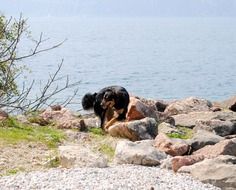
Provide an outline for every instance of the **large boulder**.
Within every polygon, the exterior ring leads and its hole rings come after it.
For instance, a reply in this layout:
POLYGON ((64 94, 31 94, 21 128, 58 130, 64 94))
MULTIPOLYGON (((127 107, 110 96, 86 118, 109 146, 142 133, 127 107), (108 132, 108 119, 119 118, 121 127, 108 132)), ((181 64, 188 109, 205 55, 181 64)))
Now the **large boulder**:
POLYGON ((127 121, 137 120, 142 119, 146 117, 150 117, 155 119, 158 120, 158 115, 156 111, 153 107, 154 106, 150 106, 144 103, 140 100, 139 99, 134 97, 130 97, 130 102, 128 108, 127 117, 127 121))
POLYGON ((212 132, 217 135, 221 136, 225 136, 230 135, 236 133, 236 123, 234 123, 228 120, 229 121, 224 121, 217 119, 213 119, 211 120, 200 120, 196 121, 194 129, 194 131, 203 130, 209 131, 212 132))
POLYGON ((157 149, 166 153, 172 156, 179 156, 183 155, 187 153, 189 149, 189 145, 183 140, 179 139, 171 139, 166 135, 164 133, 160 133, 156 136, 155 141, 155 145, 154 145, 157 149))
POLYGON ((98 167, 102 168, 107 167, 108 161, 105 157, 98 153, 95 153, 89 149, 85 147, 76 145, 67 145, 63 146, 59 146, 59 155, 60 165, 65 168, 80 167, 98 167))
POLYGON ((157 134, 157 123, 155 119, 151 118, 144 118, 144 119, 126 122, 119 122, 109 127, 108 132, 111 136, 118 137, 128 138, 129 140, 134 141, 148 139, 154 139, 157 134))
POLYGON ((210 156, 227 155, 231 155, 236 156, 236 138, 232 139, 229 139, 223 140, 218 143, 214 145, 208 145, 192 153, 195 155, 199 154, 201 155, 210 156))
POLYGON ((68 129, 73 128, 80 128, 80 119, 72 112, 69 109, 65 108, 56 109, 53 107, 49 107, 38 116, 45 121, 49 123, 52 122, 56 123, 58 128, 64 128, 68 129))
POLYGON ((223 190, 231 190, 236 189, 236 157, 234 156, 222 155, 212 159, 206 159, 203 161, 195 164, 190 167, 183 168, 186 170, 190 170, 188 172, 195 178, 205 183, 209 183, 221 188, 223 190))
POLYGON ((117 164, 131 164, 140 165, 151 166, 155 166, 160 164, 161 160, 165 159, 168 156, 163 152, 159 151, 154 147, 153 146, 154 141, 152 140, 145 140, 141 141, 134 142, 128 141, 122 141, 118 142, 115 152, 114 162, 117 164))
POLYGON ((212 106, 212 103, 207 100, 193 97, 189 97, 189 98, 183 100, 175 101, 175 102, 170 104, 165 110, 166 113, 168 113, 168 115, 175 115, 180 114, 193 112, 200 111, 209 111, 212 106))
POLYGON ((192 138, 187 140, 187 142, 191 147, 193 152, 194 151, 195 151, 202 148, 207 145, 213 145, 219 142, 224 139, 224 138, 215 134, 211 132, 209 132, 205 130, 199 130, 195 133, 194 134, 192 138))
POLYGON ((213 119, 217 119, 223 121, 231 121, 232 123, 236 123, 236 113, 231 111, 226 111, 214 112, 206 111, 208 112, 203 111, 205 112, 193 112, 186 114, 180 114, 172 116, 173 117, 175 121, 175 125, 178 125, 191 128, 195 127, 196 122, 199 120, 208 121, 213 119))

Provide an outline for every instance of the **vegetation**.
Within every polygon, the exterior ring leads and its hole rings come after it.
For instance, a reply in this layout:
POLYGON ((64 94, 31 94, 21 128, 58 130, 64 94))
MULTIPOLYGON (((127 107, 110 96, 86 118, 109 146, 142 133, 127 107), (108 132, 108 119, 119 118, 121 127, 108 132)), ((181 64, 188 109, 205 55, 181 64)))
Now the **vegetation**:
POLYGON ((179 131, 178 133, 176 132, 168 134, 166 135, 169 136, 171 138, 187 139, 188 139, 192 138, 193 134, 193 133, 192 129, 187 128, 182 126, 177 126, 178 131, 179 131))
POLYGON ((106 155, 110 162, 113 158, 115 153, 115 149, 109 145, 107 144, 101 144, 98 149, 102 154, 106 155))
POLYGON ((36 126, 26 125, 19 122, 15 119, 15 118, 11 117, 0 123, 0 141, 1 141, 8 144, 15 144, 23 141, 32 142, 39 142, 45 144, 50 148, 54 148, 58 146, 58 145, 65 137, 64 133, 60 130, 54 128, 50 126, 36 126))

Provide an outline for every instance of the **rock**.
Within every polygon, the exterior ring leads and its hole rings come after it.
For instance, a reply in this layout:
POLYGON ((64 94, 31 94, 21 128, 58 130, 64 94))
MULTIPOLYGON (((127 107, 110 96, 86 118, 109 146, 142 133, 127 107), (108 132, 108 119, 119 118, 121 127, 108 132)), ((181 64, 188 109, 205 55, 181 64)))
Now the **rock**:
POLYGON ((199 154, 204 155, 211 155, 215 156, 222 155, 231 155, 235 156, 236 154, 236 138, 233 139, 229 139, 223 140, 218 143, 214 145, 208 145, 192 153, 195 155, 199 154))
POLYGON ((154 145, 157 149, 166 153, 172 156, 178 156, 183 155, 188 152, 189 148, 189 146, 184 140, 178 139, 171 139, 164 134, 165 133, 161 133, 157 135, 155 139, 155 145, 154 145))
POLYGON ((168 123, 162 122, 162 123, 158 125, 158 133, 163 133, 168 134, 175 133, 179 133, 179 130, 174 126, 168 123))
POLYGON ((144 119, 126 122, 119 122, 109 127, 108 132, 111 136, 116 137, 120 137, 127 138, 130 140, 134 141, 148 139, 154 139, 157 134, 157 123, 155 119, 151 118, 144 118, 144 119))
POLYGON ((234 123, 236 123, 236 113, 231 111, 224 111, 220 112, 193 112, 186 114, 182 114, 171 116, 173 117, 175 121, 175 125, 178 126, 178 125, 181 126, 192 128, 195 126, 196 121, 200 120, 209 121, 209 120, 216 119, 224 121, 230 121, 234 123))
POLYGON ((4 111, 0 109, 0 121, 2 121, 8 118, 9 117, 7 112, 4 111))
POLYGON ((153 109, 160 112, 164 112, 165 109, 168 105, 168 103, 162 100, 152 100, 139 97, 136 96, 135 98, 139 99, 140 101, 149 106, 153 109))
POLYGON ((202 130, 206 130, 215 133, 217 135, 221 136, 225 136, 233 134, 236 132, 236 123, 232 123, 231 121, 224 121, 217 119, 214 119, 210 120, 200 120, 196 121, 194 129, 194 131, 202 130))
POLYGON ((91 117, 93 118, 89 118, 83 119, 84 123, 87 129, 88 128, 93 128, 94 127, 99 128, 100 126, 100 121, 98 117, 91 117))
POLYGON ((224 138, 213 133, 203 130, 199 130, 193 135, 192 139, 188 139, 187 142, 191 147, 193 152, 194 151, 195 151, 202 148, 207 145, 213 145, 219 142, 224 139, 224 138))
POLYGON ((193 97, 189 97, 189 98, 182 100, 180 100, 170 104, 165 110, 165 113, 168 113, 169 117, 171 115, 175 115, 180 114, 201 111, 209 111, 212 106, 212 104, 210 101, 203 99, 193 97))
POLYGON ((169 155, 168 155, 166 159, 161 160, 161 163, 160 168, 165 169, 171 170, 172 168, 172 159, 173 157, 169 155))
POLYGON ((223 108, 226 108, 231 110, 235 112, 236 112, 236 96, 234 96, 220 103, 223 108))
POLYGON ((159 165, 161 160, 165 159, 168 156, 163 152, 159 151, 154 147, 153 146, 154 141, 152 140, 144 140, 142 141, 133 142, 129 141, 122 141, 118 142, 115 153, 114 162, 117 164, 133 164, 137 165, 154 166, 159 165))
POLYGON ((66 168, 79 167, 97 167, 102 168, 107 167, 107 163, 108 163, 107 159, 104 158, 101 154, 97 154, 87 148, 81 146, 75 145, 68 145, 64 146, 59 146, 59 158, 61 166, 66 168))
POLYGON ((197 155, 181 156, 177 156, 172 158, 171 160, 172 170, 175 172, 177 172, 180 168, 184 166, 188 166, 196 163, 205 159, 206 157, 203 155, 197 154, 197 155))
POLYGON ((236 157, 234 156, 222 155, 212 159, 206 159, 203 161, 195 164, 191 167, 189 169, 190 174, 195 178, 205 183, 209 183, 221 188, 221 189, 226 190, 231 190, 236 189, 236 157))
POLYGON ((65 108, 61 108, 60 110, 54 110, 50 107, 43 112, 38 116, 43 118, 42 119, 49 123, 52 122, 53 122, 57 123, 57 127, 60 128, 64 128, 68 129, 73 128, 80 128, 80 119, 75 116, 70 110, 65 108))
POLYGON ((130 97, 130 102, 128 108, 127 117, 127 121, 137 120, 142 119, 146 117, 150 117, 155 119, 158 120, 158 113, 157 115, 156 110, 146 104, 142 102, 138 99, 134 97, 130 97))

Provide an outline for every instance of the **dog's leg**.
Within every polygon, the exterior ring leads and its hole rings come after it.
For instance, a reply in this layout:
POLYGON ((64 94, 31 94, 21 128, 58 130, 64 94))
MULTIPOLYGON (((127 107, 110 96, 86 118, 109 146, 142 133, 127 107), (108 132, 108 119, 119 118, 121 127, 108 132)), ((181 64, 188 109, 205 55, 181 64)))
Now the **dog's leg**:
POLYGON ((110 126, 112 126, 117 120, 117 118, 116 117, 112 118, 109 122, 107 122, 104 128, 106 130, 108 130, 110 126))

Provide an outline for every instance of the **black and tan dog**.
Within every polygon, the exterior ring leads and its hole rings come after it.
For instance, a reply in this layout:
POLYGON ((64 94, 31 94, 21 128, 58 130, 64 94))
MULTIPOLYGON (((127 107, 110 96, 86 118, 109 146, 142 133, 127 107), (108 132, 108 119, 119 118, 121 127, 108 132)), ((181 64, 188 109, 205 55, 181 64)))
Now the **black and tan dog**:
POLYGON ((102 89, 98 92, 93 94, 89 93, 85 94, 83 98, 82 99, 82 105, 84 110, 92 109, 93 108, 94 109, 94 113, 100 118, 101 122, 101 127, 106 130, 107 129, 111 126, 114 122, 126 119, 126 114, 128 109, 129 99, 129 95, 127 91, 124 87, 118 86, 110 86, 102 89), (109 116, 107 115, 111 113, 112 110, 114 113, 112 117, 107 117, 109 116), (106 119, 108 120, 105 126, 104 127, 104 123, 106 119))

